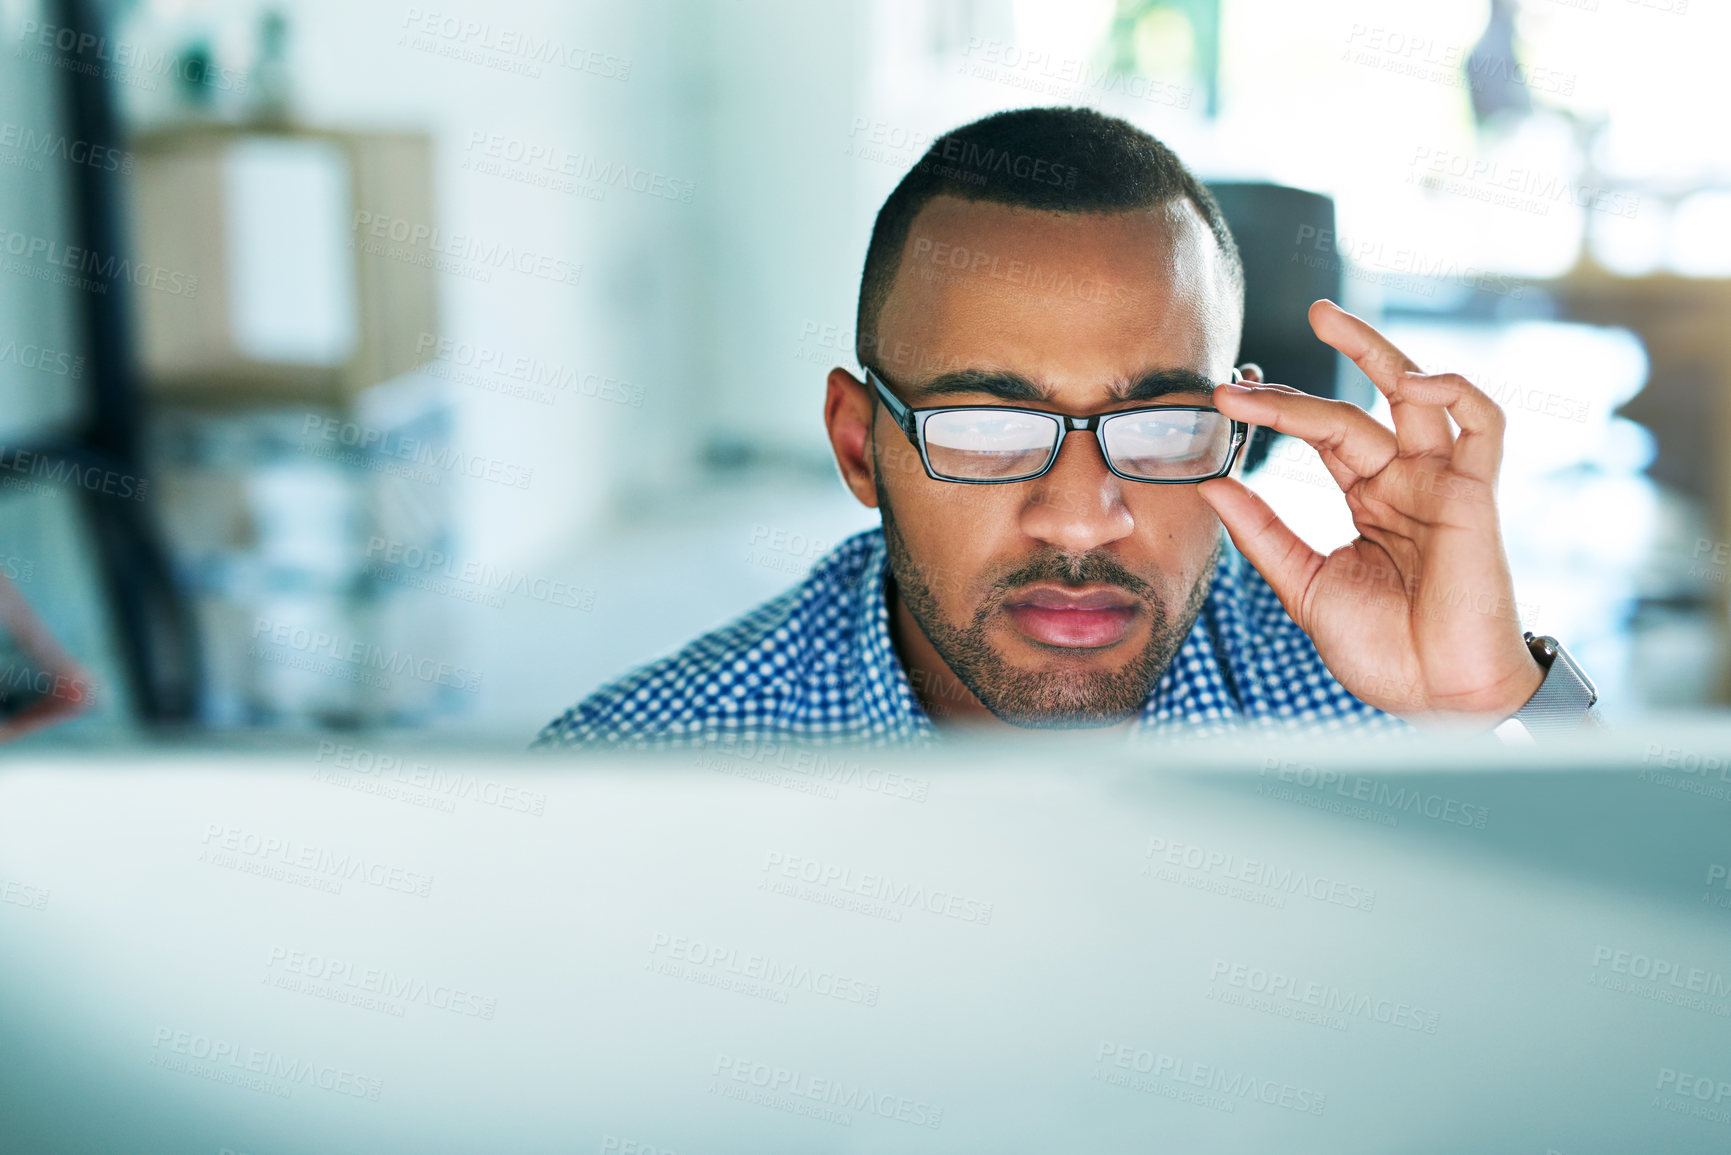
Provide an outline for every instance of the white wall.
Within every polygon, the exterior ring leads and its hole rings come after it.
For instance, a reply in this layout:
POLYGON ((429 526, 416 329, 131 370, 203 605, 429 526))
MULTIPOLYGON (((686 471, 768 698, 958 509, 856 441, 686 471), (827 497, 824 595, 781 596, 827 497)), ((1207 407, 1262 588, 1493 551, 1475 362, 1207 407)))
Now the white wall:
MULTIPOLYGON (((605 322, 627 229, 580 198, 465 170, 472 134, 499 135, 550 148, 599 151, 614 143, 621 110, 640 96, 637 77, 625 84, 550 66, 536 79, 415 50, 399 42, 408 34, 405 6, 359 5, 338 0, 304 0, 292 6, 294 60, 300 113, 311 122, 368 128, 384 124, 424 128, 435 136, 438 226, 451 234, 470 235, 584 264, 581 284, 572 287, 501 273, 488 283, 442 276, 443 336, 613 376, 629 376, 619 329, 605 322)), ((534 565, 567 539, 591 531, 604 515, 611 495, 611 436, 621 419, 620 406, 564 395, 554 407, 460 387, 452 391, 459 406, 457 440, 463 449, 535 469, 528 489, 476 484, 465 488, 458 516, 466 549, 503 566, 534 565)), ((556 3, 551 0, 497 0, 487 3, 441 4, 442 15, 629 52, 613 31, 596 28, 609 5, 556 3)))
POLYGON ((49 366, 61 366, 59 355, 75 356, 82 347, 72 288, 28 277, 11 266, 40 270, 48 268, 40 258, 14 256, 8 249, 40 239, 67 242, 69 164, 24 143, 48 133, 64 136, 56 100, 65 78, 48 63, 18 52, 27 22, 43 22, 40 1, 0 6, 0 133, 17 144, 0 148, 0 220, 0 260, 9 267, 0 270, 0 444, 14 445, 68 425, 77 417, 88 380, 88 364, 80 378, 36 366, 42 357, 25 349, 52 350, 49 366))

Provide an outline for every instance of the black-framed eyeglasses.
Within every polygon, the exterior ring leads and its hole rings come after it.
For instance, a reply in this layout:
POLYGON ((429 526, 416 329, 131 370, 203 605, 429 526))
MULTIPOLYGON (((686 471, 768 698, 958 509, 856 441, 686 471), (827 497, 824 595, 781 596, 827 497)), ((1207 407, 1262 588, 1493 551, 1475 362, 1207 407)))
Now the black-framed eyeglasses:
MULTIPOLYGON (((989 484, 1027 481, 1044 475, 1054 464, 1066 436, 1081 429, 1094 433, 1110 472, 1123 479, 1154 484, 1191 484, 1227 475, 1247 439, 1249 424, 1231 419, 1208 405, 1160 405, 1081 416, 995 405, 912 409, 893 394, 877 372, 866 366, 866 376, 894 420, 919 453, 926 472, 932 479, 968 484, 989 484)), ((1234 368, 1232 381, 1242 380, 1234 368)))

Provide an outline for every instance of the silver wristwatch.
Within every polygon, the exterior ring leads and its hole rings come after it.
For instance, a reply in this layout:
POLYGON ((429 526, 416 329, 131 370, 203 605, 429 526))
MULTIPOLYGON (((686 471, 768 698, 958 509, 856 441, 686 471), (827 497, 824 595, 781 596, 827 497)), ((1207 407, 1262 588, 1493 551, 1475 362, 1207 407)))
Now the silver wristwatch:
POLYGON ((1528 702, 1511 716, 1534 737, 1571 731, 1579 728, 1597 699, 1597 690, 1588 675, 1555 638, 1536 635, 1528 631, 1523 637, 1534 658, 1547 671, 1541 685, 1528 702))

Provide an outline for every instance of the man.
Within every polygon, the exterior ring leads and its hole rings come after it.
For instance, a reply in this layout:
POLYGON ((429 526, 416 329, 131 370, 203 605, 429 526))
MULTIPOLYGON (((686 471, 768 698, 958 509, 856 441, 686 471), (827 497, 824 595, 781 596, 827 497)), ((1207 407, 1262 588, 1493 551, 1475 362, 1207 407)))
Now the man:
POLYGON ((991 116, 939 139, 881 207, 864 264, 857 327, 862 376, 832 369, 823 414, 843 481, 862 504, 880 509, 883 528, 856 535, 819 562, 799 586, 674 654, 608 685, 547 726, 537 743, 674 744, 775 738, 883 743, 932 740, 940 728, 1118 728, 1137 734, 1269 724, 1393 727, 1415 717, 1507 719, 1562 682, 1522 637, 1493 499, 1504 417, 1487 395, 1454 374, 1426 375, 1369 325, 1323 300, 1309 310, 1315 335, 1351 358, 1392 402, 1392 432, 1355 406, 1263 382, 1257 366, 1236 368, 1244 292, 1237 249, 1211 196, 1164 145, 1125 122, 1085 109, 1030 109, 991 116), (1254 425, 1308 441, 1340 485, 1361 537, 1325 558, 1304 545, 1238 477, 1240 449, 1254 425))

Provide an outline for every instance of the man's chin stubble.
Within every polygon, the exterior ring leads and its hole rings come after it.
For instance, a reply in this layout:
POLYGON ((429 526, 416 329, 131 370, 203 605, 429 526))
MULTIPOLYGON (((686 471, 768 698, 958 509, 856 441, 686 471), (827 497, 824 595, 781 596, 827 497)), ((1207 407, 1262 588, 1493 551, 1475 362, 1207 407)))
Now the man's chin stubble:
POLYGON ((1027 728, 1092 728, 1112 725, 1138 715, 1196 619, 1210 587, 1219 545, 1190 591, 1182 612, 1175 621, 1157 599, 1143 599, 1144 608, 1154 616, 1148 642, 1126 667, 1117 671, 1026 671, 1007 661, 989 641, 991 620, 1001 609, 993 602, 980 607, 969 626, 960 629, 945 620, 936 599, 913 563, 881 487, 878 494, 890 569, 899 593, 911 616, 957 679, 995 716, 1008 723, 1027 728))

